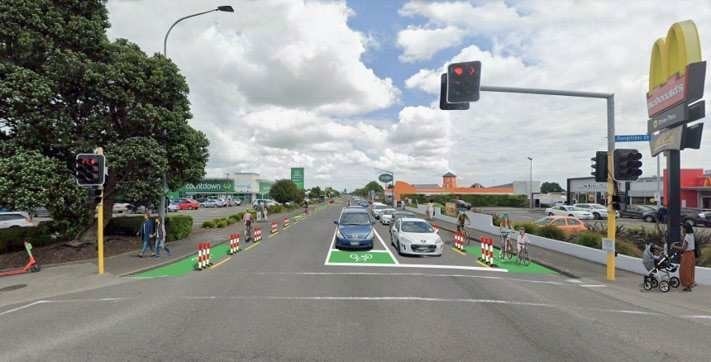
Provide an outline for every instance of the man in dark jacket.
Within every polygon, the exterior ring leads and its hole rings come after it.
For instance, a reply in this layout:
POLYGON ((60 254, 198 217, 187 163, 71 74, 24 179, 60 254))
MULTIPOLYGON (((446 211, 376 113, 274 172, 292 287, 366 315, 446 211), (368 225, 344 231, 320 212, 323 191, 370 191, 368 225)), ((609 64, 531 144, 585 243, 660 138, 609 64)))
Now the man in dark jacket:
POLYGON ((154 256, 155 252, 151 243, 151 238, 154 233, 154 224, 150 217, 149 213, 147 211, 144 215, 144 220, 138 233, 137 234, 141 239, 143 244, 142 249, 138 255, 139 257, 143 257, 146 249, 150 248, 154 256))

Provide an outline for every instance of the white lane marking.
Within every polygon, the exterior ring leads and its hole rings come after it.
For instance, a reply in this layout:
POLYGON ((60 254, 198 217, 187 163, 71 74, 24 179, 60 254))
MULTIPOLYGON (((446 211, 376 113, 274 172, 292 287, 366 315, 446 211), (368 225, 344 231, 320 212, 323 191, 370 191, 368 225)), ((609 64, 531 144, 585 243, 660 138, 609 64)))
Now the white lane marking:
POLYGON ((681 317, 685 318, 690 319, 707 319, 711 320, 711 315, 684 315, 681 317))
POLYGON ((46 303, 46 301, 44 300, 39 300, 34 302, 27 304, 14 308, 1 312, 0 311, 0 316, 6 315, 15 312, 31 307, 35 305, 46 303))
POLYGON ((581 284, 578 286, 586 288, 602 288, 607 287, 606 285, 598 284, 581 284))
POLYGON ((467 274, 424 273, 412 272, 391 272, 387 273, 379 272, 255 272, 249 274, 262 275, 273 275, 318 276, 385 276, 389 277, 396 276, 410 276, 440 278, 445 277, 472 278, 479 279, 502 280, 512 281, 536 284, 541 284, 565 286, 568 285, 557 281, 550 281, 534 280, 496 276, 473 275, 467 274))
POLYGON ((570 283, 574 283, 579 284, 584 283, 581 280, 577 279, 567 279, 566 281, 570 283))
POLYGON ((374 233, 377 238, 381 244, 389 254, 396 265, 400 264, 398 260, 395 256, 390 250, 390 249, 383 240, 375 228, 373 228, 374 233))
POLYGON ((456 266, 457 265, 443 265, 421 264, 392 264, 362 263, 354 264, 356 263, 328 263, 327 266, 346 266, 369 267, 379 267, 402 268, 414 268, 437 269, 460 270, 485 271, 490 272, 509 272, 505 269, 484 267, 456 266))
POLYGON ((324 265, 327 265, 329 262, 331 255, 331 254, 334 249, 335 241, 337 230, 338 229, 335 229, 333 234, 332 241, 330 245, 329 250, 326 257, 325 262, 324 260, 324 265))

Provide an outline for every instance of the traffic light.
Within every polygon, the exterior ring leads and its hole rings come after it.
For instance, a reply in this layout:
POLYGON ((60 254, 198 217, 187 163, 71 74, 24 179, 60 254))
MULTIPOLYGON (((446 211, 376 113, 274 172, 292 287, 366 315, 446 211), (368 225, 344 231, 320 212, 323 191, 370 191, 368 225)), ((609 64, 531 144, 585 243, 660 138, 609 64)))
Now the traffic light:
POLYGON ((77 182, 80 186, 99 186, 104 184, 105 178, 105 160, 103 155, 86 153, 84 154, 77 154, 75 161, 75 175, 77 182))
POLYGON ((612 205, 614 210, 621 210, 622 197, 616 194, 612 196, 612 205))
POLYGON ((614 152, 614 175, 616 180, 634 181, 637 180, 642 173, 641 166, 642 168, 642 161, 641 163, 642 154, 635 149, 616 149, 614 152))
POLYGON ((469 109, 469 103, 447 103, 447 73, 442 73, 441 76, 441 81, 440 104, 440 110, 465 110, 469 109))
POLYGON ((478 100, 479 96, 481 69, 481 61, 466 62, 449 64, 447 70, 447 103, 460 103, 473 102, 478 100))
POLYGON ((593 172, 590 173, 595 177, 595 182, 606 182, 608 175, 608 157, 606 151, 597 151, 595 157, 591 159, 593 172))

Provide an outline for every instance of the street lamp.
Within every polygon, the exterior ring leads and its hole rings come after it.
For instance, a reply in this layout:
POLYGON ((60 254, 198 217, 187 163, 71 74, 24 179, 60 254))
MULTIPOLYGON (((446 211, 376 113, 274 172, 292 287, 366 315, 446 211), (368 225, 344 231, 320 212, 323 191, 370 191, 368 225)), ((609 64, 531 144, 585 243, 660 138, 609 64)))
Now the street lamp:
MULTIPOLYGON (((217 8, 193 14, 180 18, 173 23, 170 27, 166 33, 164 37, 163 55, 167 58, 167 43, 168 37, 173 28, 179 23, 184 20, 194 17, 209 13, 218 11, 223 12, 228 12, 233 13, 234 11, 233 7, 228 5, 224 5, 222 6, 218 6, 217 8)), ((161 196, 160 205, 159 215, 161 220, 161 225, 165 225, 166 202, 166 198, 165 194, 168 192, 167 177, 166 172, 164 172, 162 176, 163 190, 163 195, 161 196)), ((164 136, 166 136, 166 132, 164 129, 164 136)))
POLYGON ((532 208, 534 207, 533 196, 532 177, 532 166, 533 158, 529 156, 530 157, 527 157, 530 162, 530 166, 529 183, 529 192, 530 208, 532 208))

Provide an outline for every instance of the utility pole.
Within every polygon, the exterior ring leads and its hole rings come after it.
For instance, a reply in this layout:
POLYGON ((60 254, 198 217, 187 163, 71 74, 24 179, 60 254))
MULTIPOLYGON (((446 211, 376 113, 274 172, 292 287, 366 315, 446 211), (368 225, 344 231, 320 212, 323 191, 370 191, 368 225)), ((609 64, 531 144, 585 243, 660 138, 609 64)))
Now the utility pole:
MULTIPOLYGON (((98 185, 97 190, 100 194, 99 202, 97 206, 97 260, 98 274, 103 274, 105 270, 104 265, 104 202, 103 185, 98 185)), ((94 152, 99 155, 103 155, 103 147, 98 147, 94 152)), ((105 172, 105 170, 101 170, 100 172, 105 172)))

